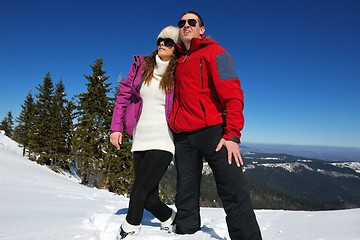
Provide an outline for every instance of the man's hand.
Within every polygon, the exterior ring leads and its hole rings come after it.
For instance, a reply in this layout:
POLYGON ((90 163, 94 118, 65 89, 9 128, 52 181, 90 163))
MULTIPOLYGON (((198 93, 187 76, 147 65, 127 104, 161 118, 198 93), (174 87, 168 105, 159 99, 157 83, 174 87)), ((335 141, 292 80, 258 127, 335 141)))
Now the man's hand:
POLYGON ((110 142, 118 149, 120 149, 120 145, 122 144, 122 132, 112 132, 110 136, 110 142))
POLYGON ((239 144, 235 142, 230 140, 226 140, 223 138, 222 138, 217 146, 215 150, 217 152, 222 148, 220 147, 225 146, 227 150, 228 154, 228 163, 231 164, 232 162, 232 157, 234 157, 236 165, 240 168, 242 164, 243 166, 243 161, 240 153, 239 144))

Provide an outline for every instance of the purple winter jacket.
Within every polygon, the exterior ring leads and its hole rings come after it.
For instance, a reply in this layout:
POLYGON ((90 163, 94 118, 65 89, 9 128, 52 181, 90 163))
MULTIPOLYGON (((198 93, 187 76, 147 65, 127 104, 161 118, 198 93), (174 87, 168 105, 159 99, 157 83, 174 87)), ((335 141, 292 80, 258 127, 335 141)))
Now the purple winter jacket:
MULTIPOLYGON (((142 74, 145 64, 145 60, 143 56, 134 56, 134 62, 131 66, 128 74, 125 79, 120 82, 119 87, 119 91, 116 97, 110 130, 113 132, 123 132, 124 128, 129 135, 133 135, 134 129, 142 111, 143 101, 140 95, 140 89, 142 81, 142 74)), ((172 90, 166 94, 165 107, 166 118, 168 121, 173 105, 174 91, 172 90)))

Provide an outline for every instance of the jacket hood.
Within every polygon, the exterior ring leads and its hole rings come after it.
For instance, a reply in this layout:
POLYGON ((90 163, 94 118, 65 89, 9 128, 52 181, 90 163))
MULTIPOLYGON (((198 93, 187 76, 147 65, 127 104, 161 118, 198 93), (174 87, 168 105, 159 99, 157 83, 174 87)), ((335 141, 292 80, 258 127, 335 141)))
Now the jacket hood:
POLYGON ((183 54, 189 54, 195 51, 208 45, 215 44, 219 44, 209 35, 205 35, 200 38, 194 38, 191 40, 190 49, 188 50, 187 51, 183 43, 179 44, 177 44, 177 49, 183 54))

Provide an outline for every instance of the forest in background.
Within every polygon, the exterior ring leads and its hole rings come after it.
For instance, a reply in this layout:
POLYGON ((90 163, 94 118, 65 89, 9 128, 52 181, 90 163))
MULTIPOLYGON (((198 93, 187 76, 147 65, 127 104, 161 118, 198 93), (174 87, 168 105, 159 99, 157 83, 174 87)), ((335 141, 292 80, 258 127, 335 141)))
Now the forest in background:
MULTIPOLYGON (((8 136, 20 144, 23 149, 23 155, 30 160, 46 166, 59 173, 68 172, 80 178, 81 184, 102 189, 106 189, 117 194, 128 196, 130 192, 133 180, 131 144, 131 137, 124 133, 122 147, 118 151, 109 141, 111 121, 115 97, 118 90, 117 85, 113 90, 107 82, 108 77, 103 69, 103 60, 99 57, 91 67, 91 73, 84 76, 86 80, 86 91, 70 98, 67 96, 62 79, 54 85, 50 72, 46 74, 41 84, 36 87, 37 93, 29 92, 25 99, 19 116, 14 119, 10 110, 1 122, 0 128, 8 136)), ((323 210, 360 207, 359 174, 352 170, 345 170, 350 172, 343 173, 341 168, 330 170, 348 177, 342 179, 337 176, 333 177, 299 168, 298 172, 287 172, 280 168, 265 168, 260 164, 250 170, 245 171, 249 184, 251 197, 255 209, 323 210)), ((205 207, 222 207, 221 201, 217 195, 216 186, 211 171, 202 177, 200 206, 205 207)), ((167 204, 174 204, 176 192, 176 172, 175 165, 171 164, 160 184, 161 197, 167 204)), ((317 162, 317 171, 330 167, 321 162, 317 162)), ((248 161, 244 155, 245 165, 251 165, 253 161, 248 161)), ((286 164, 296 164, 296 158, 286 164)), ((261 154, 256 162, 261 162, 261 154)))
POLYGON ((29 159, 43 165, 49 166, 53 170, 57 172, 72 172, 80 177, 82 184, 102 189, 106 189, 118 194, 129 194, 133 178, 132 171, 132 159, 130 137, 124 133, 124 143, 119 151, 109 142, 111 120, 114 101, 117 89, 111 89, 110 85, 106 82, 109 77, 103 69, 103 60, 99 57, 91 67, 91 74, 85 75, 86 83, 86 91, 70 98, 67 96, 62 79, 54 85, 50 72, 46 74, 41 84, 36 87, 37 93, 29 92, 22 105, 20 114, 14 119, 10 110, 0 125, 0 129, 4 130, 5 134, 20 144, 23 149, 23 155, 29 159))

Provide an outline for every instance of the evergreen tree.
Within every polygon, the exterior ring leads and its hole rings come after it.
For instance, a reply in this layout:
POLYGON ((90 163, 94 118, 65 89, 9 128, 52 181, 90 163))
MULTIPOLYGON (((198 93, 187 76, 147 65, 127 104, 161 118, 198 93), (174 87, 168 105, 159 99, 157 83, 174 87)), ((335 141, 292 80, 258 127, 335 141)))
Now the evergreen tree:
POLYGON ((131 137, 124 132, 122 139, 123 143, 120 150, 115 149, 115 147, 111 145, 110 148, 109 155, 108 159, 105 164, 104 169, 104 176, 101 187, 105 188, 112 192, 119 194, 130 194, 131 188, 133 181, 134 175, 133 177, 132 160, 133 156, 131 152, 131 137))
POLYGON ((104 163, 107 157, 106 154, 108 151, 108 133, 110 117, 110 100, 107 94, 110 90, 108 88, 110 84, 104 82, 109 78, 102 69, 103 65, 102 59, 97 59, 94 65, 90 66, 93 72, 92 75, 84 75, 88 82, 87 83, 87 92, 81 93, 78 97, 78 102, 76 112, 77 121, 75 124, 73 140, 73 146, 72 150, 74 159, 76 160, 79 167, 79 172, 82 179, 82 183, 88 185, 98 185, 104 163))
POLYGON ((39 85, 36 89, 40 92, 36 96, 37 100, 35 104, 36 109, 35 113, 34 124, 30 132, 31 137, 29 143, 31 148, 37 156, 36 161, 41 164, 51 165, 52 159, 51 160, 53 139, 52 138, 54 135, 53 131, 54 131, 52 120, 53 120, 53 109, 54 86, 49 72, 44 76, 43 85, 39 85))
POLYGON ((52 117, 51 121, 52 127, 51 135, 50 153, 49 157, 51 158, 52 166, 54 170, 60 168, 65 170, 69 170, 69 158, 70 154, 71 142, 72 120, 73 120, 72 116, 73 104, 65 98, 66 96, 65 91, 65 87, 61 79, 60 82, 56 84, 55 91, 53 99, 51 113, 52 117))
MULTIPOLYGON (((103 187, 108 189, 113 192, 120 194, 130 194, 131 188, 133 181, 134 175, 133 177, 132 160, 133 156, 131 152, 132 139, 125 131, 123 134, 122 141, 123 143, 120 150, 116 150, 114 146, 110 145, 109 158, 106 164, 105 172, 106 178, 103 182, 103 187)), ((115 89, 114 95, 116 96, 119 90, 119 83, 123 80, 120 75, 117 86, 115 89)), ((111 111, 114 107, 114 97, 111 103, 111 111)))
POLYGON ((0 129, 3 130, 4 130, 6 136, 9 136, 7 137, 12 138, 13 133, 14 129, 13 117, 11 112, 10 110, 7 114, 7 116, 2 120, 0 129))
POLYGON ((14 133, 14 137, 15 141, 19 142, 23 147, 23 155, 24 157, 27 149, 28 151, 28 155, 29 159, 31 159, 30 154, 31 156, 31 150, 29 146, 30 138, 30 130, 33 126, 34 124, 35 112, 35 106, 34 99, 32 93, 30 91, 26 97, 24 104, 20 107, 22 107, 20 114, 16 120, 18 124, 15 129, 14 133))
MULTIPOLYGON (((95 186, 101 188, 105 188, 117 193, 127 193, 132 180, 128 173, 131 172, 131 154, 128 147, 119 151, 112 146, 109 140, 110 131, 109 133, 112 114, 113 104, 113 98, 107 97, 110 91, 109 86, 106 81, 109 77, 105 76, 106 72, 102 70, 103 64, 103 59, 97 59, 94 65, 91 65, 92 71, 92 75, 84 75, 87 80, 87 91, 79 95, 77 101, 76 114, 77 120, 75 124, 72 143, 73 145, 72 149, 73 157, 76 161, 79 168, 79 172, 83 184, 95 186)), ((126 145, 130 144, 125 135, 123 140, 127 141, 126 145)))

